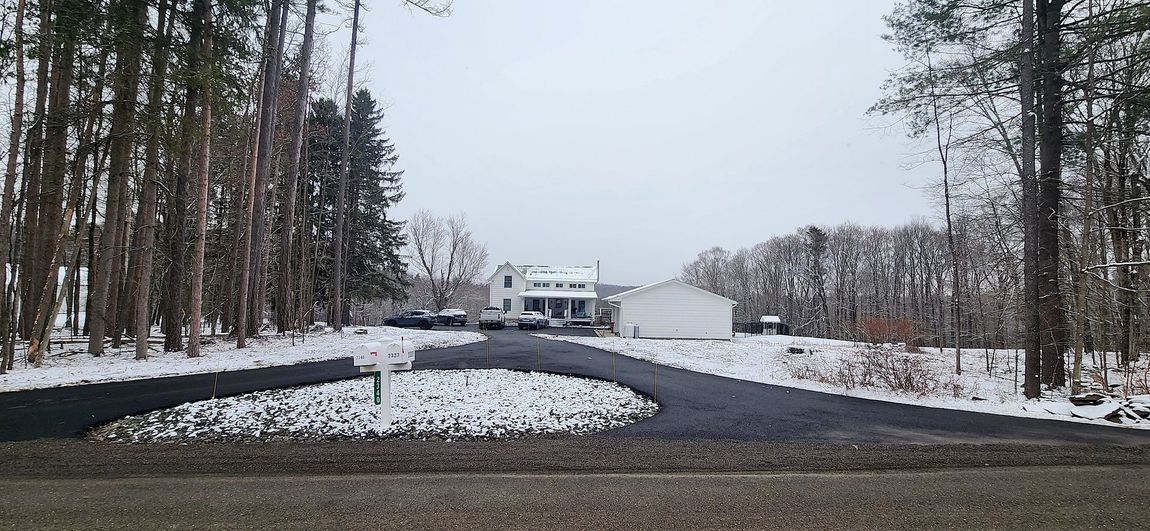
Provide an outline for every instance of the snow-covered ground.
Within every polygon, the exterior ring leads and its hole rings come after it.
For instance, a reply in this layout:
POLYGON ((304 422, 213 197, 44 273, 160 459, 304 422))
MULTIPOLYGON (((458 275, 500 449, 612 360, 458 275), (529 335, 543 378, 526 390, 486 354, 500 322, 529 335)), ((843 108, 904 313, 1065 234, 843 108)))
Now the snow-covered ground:
MULTIPOLYGON (((1042 400, 1025 400, 1015 382, 1015 350, 984 351, 980 349, 963 350, 962 376, 954 374, 955 355, 953 349, 924 349, 919 353, 906 353, 896 348, 874 349, 864 343, 792 336, 755 336, 736 338, 731 341, 637 339, 614 337, 583 337, 536 334, 547 339, 572 342, 668 366, 744 380, 864 398, 933 407, 1026 417, 1075 421, 1115 426, 1119 423, 1102 419, 1123 404, 1133 414, 1137 404, 1106 400, 1104 407, 1074 406, 1067 400, 1067 393, 1049 392, 1042 400), (994 370, 987 371, 987 356, 993 356, 994 370), (788 349, 802 349, 802 353, 791 353, 788 349)), ((1150 421, 1127 416, 1119 422, 1125 426, 1150 429, 1150 421)))
POLYGON ((134 343, 127 343, 119 350, 107 349, 102 357, 96 358, 84 352, 85 344, 69 344, 63 349, 57 348, 46 356, 41 367, 25 366, 18 361, 14 370, 0 377, 0 392, 203 373, 223 372, 328 360, 351 356, 352 350, 359 344, 387 337, 400 338, 416 350, 436 349, 483 341, 486 337, 479 333, 459 330, 423 330, 386 327, 348 327, 342 334, 330 331, 295 338, 294 345, 291 338, 275 335, 249 340, 247 349, 236 349, 234 342, 216 339, 202 347, 203 357, 189 360, 184 352, 165 352, 155 346, 147 360, 134 360, 134 343), (355 334, 356 329, 365 329, 367 334, 355 334))
POLYGON ((390 438, 460 440, 516 438, 556 434, 588 434, 615 428, 655 415, 659 408, 654 402, 621 385, 610 382, 552 374, 497 369, 425 370, 393 373, 393 424, 382 430, 379 423, 380 406, 373 404, 372 376, 303 387, 255 392, 231 397, 195 402, 139 416, 127 417, 95 429, 91 436, 100 440, 127 442, 237 441, 364 439, 390 438))

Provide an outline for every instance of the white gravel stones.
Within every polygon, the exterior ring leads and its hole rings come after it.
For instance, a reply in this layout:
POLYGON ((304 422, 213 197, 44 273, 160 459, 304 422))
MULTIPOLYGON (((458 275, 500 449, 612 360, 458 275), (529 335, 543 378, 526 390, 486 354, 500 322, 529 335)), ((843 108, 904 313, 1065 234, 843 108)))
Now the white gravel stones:
POLYGON ((626 387, 610 382, 552 374, 498 369, 478 370, 427 370, 393 373, 393 425, 381 432, 378 422, 379 408, 372 400, 372 376, 303 387, 255 392, 226 398, 196 402, 112 422, 93 431, 92 437, 109 441, 146 442, 378 439, 384 438, 462 440, 516 438, 566 434, 589 434, 620 427, 656 414, 658 404, 626 387))

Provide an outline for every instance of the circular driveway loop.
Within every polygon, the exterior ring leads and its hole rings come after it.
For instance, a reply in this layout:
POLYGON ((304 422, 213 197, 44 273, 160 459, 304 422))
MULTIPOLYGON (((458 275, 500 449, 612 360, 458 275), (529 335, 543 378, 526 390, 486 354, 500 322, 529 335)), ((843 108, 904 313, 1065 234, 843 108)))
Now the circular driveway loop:
MULTIPOLYGON (((1150 431, 930 408, 840 396, 737 380, 662 366, 657 369, 651 363, 567 342, 542 340, 515 329, 490 331, 491 341, 418 353, 415 369, 482 368, 488 366, 502 368, 535 369, 618 381, 643 393, 657 396, 662 411, 652 418, 601 434, 606 437, 698 438, 773 441, 809 441, 851 443, 1018 443, 1150 444, 1150 431)), ((124 416, 211 397, 215 374, 186 376, 5 393, 0 393, 0 441, 82 436, 90 426, 124 416)), ((219 396, 264 389, 321 382, 360 376, 348 359, 221 373, 216 383, 219 396)), ((552 330, 548 333, 591 334, 581 330, 552 330)))

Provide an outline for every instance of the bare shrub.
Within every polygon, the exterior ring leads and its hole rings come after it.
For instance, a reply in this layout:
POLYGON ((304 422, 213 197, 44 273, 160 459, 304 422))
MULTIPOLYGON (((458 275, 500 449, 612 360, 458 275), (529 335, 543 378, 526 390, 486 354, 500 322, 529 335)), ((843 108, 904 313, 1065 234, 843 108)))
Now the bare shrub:
POLYGON ((852 389, 860 386, 865 387, 869 387, 873 385, 873 381, 871 373, 860 363, 856 360, 851 358, 842 358, 835 373, 835 382, 847 389, 852 389))
POLYGON ((904 344, 904 352, 911 354, 922 354, 923 352, 922 348, 917 345, 909 343, 904 344))
POLYGON ((938 388, 939 378, 923 359, 918 357, 880 349, 868 349, 843 358, 840 362, 835 376, 839 384, 848 389, 859 387, 873 387, 902 392, 913 393, 921 396, 932 392, 938 388))
MULTIPOLYGON (((940 391, 949 390, 952 392, 952 397, 956 399, 962 398, 967 391, 966 387, 962 381, 958 376, 952 374, 945 380, 947 381, 941 383, 940 391)), ((978 387, 976 383, 970 391, 973 394, 977 394, 978 387)))
POLYGON ((791 378, 798 379, 816 381, 824 383, 836 383, 829 376, 819 369, 806 365, 795 367, 790 367, 789 371, 791 378))
MULTIPOLYGON (((832 372, 805 365, 790 368, 791 378, 815 381, 840 386, 846 389, 863 388, 876 388, 899 392, 911 393, 921 396, 929 394, 939 389, 940 378, 922 357, 884 349, 868 349, 842 357, 832 372)), ((951 381, 947 388, 958 395, 963 391, 961 383, 951 381)))
POLYGON ((879 386, 895 391, 914 393, 920 395, 926 395, 937 388, 939 381, 938 377, 922 358, 916 356, 876 350, 870 350, 860 353, 863 363, 875 373, 875 381, 879 386))

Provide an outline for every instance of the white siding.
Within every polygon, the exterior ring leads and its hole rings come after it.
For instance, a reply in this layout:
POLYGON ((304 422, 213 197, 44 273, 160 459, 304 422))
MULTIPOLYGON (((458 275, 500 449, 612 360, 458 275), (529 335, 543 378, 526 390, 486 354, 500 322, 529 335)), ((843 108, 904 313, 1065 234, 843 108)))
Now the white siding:
POLYGON ((733 308, 730 302, 676 282, 670 282, 627 296, 620 301, 623 310, 617 322, 621 331, 623 322, 638 324, 640 337, 649 338, 714 339, 730 339, 732 335, 733 308))
POLYGON ((489 305, 503 309, 503 299, 508 298, 512 300, 512 307, 505 317, 516 318, 522 310, 522 300, 518 297, 519 293, 526 290, 526 282, 522 275, 512 267, 504 264, 492 275, 489 291, 489 305), (504 288, 504 278, 508 275, 512 276, 512 288, 504 288))

